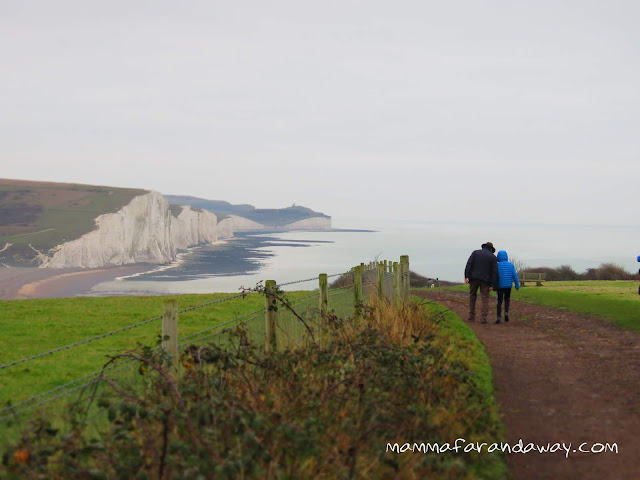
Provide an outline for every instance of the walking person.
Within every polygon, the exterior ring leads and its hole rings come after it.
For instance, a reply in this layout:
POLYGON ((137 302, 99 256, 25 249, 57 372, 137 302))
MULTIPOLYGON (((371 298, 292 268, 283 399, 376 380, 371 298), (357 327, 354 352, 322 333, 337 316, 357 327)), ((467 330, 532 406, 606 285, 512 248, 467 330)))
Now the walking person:
POLYGON ((508 255, 506 251, 502 250, 497 253, 498 271, 497 307, 497 318, 495 322, 497 324, 501 323, 501 307, 504 300, 504 318, 505 322, 509 322, 509 312, 510 298, 512 286, 515 282, 515 290, 519 290, 520 286, 519 279, 514 264, 508 260, 508 255))
POLYGON ((469 284, 470 291, 469 304, 469 313, 468 322, 475 322, 475 310, 478 290, 480 290, 482 303, 481 312, 481 323, 487 323, 487 319, 489 307, 489 298, 490 292, 497 283, 498 279, 497 270, 497 260, 494 254, 495 248, 491 242, 487 242, 481 246, 481 249, 473 251, 467 262, 465 270, 465 283, 469 284))

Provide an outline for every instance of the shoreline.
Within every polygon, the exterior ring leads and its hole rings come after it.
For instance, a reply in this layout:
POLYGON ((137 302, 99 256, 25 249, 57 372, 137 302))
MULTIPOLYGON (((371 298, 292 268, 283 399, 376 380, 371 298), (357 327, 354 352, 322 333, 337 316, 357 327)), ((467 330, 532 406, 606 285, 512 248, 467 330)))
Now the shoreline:
POLYGON ((8 300, 74 297, 86 293, 97 284, 148 271, 154 265, 144 264, 134 264, 121 266, 110 266, 91 269, 70 268, 56 269, 29 267, 0 267, 0 300, 8 300))
MULTIPOLYGON (((229 276, 240 282, 246 282, 248 276, 252 281, 269 259, 275 256, 274 249, 281 248, 310 247, 316 245, 332 243, 336 240, 290 239, 280 239, 278 234, 290 232, 257 231, 253 232, 238 232, 233 238, 220 240, 211 244, 194 246, 180 252, 172 262, 165 264, 136 264, 117 266, 107 266, 89 269, 69 268, 0 267, 0 300, 33 299, 90 296, 152 295, 170 294, 164 291, 173 283, 193 285, 193 281, 203 281, 219 277, 221 285, 216 284, 216 291, 236 291, 237 284, 230 290, 227 285, 229 276), (140 289, 147 283, 156 286, 148 290, 140 289), (93 288, 105 283, 104 289, 93 288)), ((366 230, 332 229, 319 231, 323 233, 352 233, 371 232, 366 230)), ((305 230, 307 234, 313 235, 317 231, 305 230)))
MULTIPOLYGON (((0 267, 0 300, 40 299, 47 298, 63 298, 83 296, 91 291, 92 287, 102 283, 130 279, 146 274, 160 272, 178 267, 185 262, 185 257, 203 245, 198 245, 179 252, 175 260, 167 264, 152 264, 140 263, 114 266, 114 265, 92 268, 50 268, 28 267, 0 267)), ((214 245, 226 243, 227 239, 211 243, 214 245)))

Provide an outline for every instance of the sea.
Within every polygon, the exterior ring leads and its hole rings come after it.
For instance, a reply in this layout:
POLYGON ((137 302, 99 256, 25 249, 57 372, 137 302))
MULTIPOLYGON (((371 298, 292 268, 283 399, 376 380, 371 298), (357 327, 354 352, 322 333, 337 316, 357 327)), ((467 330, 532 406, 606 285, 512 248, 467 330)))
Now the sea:
POLYGON ((464 270, 469 254, 487 241, 492 242, 497 250, 506 250, 510 258, 530 267, 570 265, 577 273, 609 262, 618 264, 631 273, 638 270, 637 257, 640 253, 640 226, 553 225, 537 224, 473 223, 352 219, 341 221, 335 230, 272 232, 265 231, 237 233, 234 238, 209 245, 196 247, 180 254, 175 263, 151 268, 145 272, 96 285, 86 295, 146 295, 227 292, 238 292, 245 288, 252 288, 266 280, 275 280, 279 284, 289 283, 284 289, 311 290, 317 288, 317 274, 337 275, 348 271, 354 266, 376 260, 399 261, 401 255, 409 255, 410 269, 428 278, 457 282, 464 282, 464 270))

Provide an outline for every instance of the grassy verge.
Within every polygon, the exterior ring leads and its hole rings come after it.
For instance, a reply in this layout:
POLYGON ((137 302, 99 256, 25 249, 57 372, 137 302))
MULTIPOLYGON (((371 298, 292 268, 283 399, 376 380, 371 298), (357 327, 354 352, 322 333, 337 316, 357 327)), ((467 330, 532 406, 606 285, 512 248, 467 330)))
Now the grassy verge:
MULTIPOLYGON (((492 443, 504 441, 504 430, 499 416, 498 407, 495 401, 491 366, 483 346, 469 326, 452 311, 441 305, 433 303, 428 303, 427 308, 431 315, 436 315, 443 319, 439 324, 438 330, 434 343, 447 352, 447 357, 472 374, 470 380, 474 383, 478 397, 469 400, 469 403, 475 403, 475 408, 484 410, 484 415, 478 421, 484 424, 483 434, 484 438, 479 437, 467 440, 472 441, 492 443)), ((490 462, 477 466, 474 471, 475 478, 497 479, 506 477, 506 464, 503 457, 497 456, 490 462)))
POLYGON ((254 346, 239 330, 234 347, 195 344, 182 360, 183 370, 176 376, 160 356, 145 348, 126 355, 135 358, 146 387, 141 393, 114 385, 110 395, 99 396, 95 405, 104 412, 101 427, 88 432, 83 421, 71 422, 63 428, 52 428, 46 419, 37 420, 4 452, 2 466, 8 478, 277 478, 323 479, 348 478, 374 479, 391 478, 502 479, 507 475, 503 457, 497 453, 414 452, 394 453, 387 450, 387 444, 452 444, 458 437, 470 442, 500 442, 502 433, 493 400, 489 365, 478 342, 457 317, 426 310, 422 305, 414 304, 398 309, 383 306, 367 309, 363 321, 329 316, 321 342, 266 354, 261 346, 254 346))
MULTIPOLYGON (((545 282, 542 287, 529 286, 523 287, 518 291, 512 290, 512 299, 571 311, 599 316, 631 330, 640 330, 640 298, 637 281, 559 281, 555 282, 545 282)), ((464 285, 450 288, 456 291, 468 292, 468 287, 464 285)))

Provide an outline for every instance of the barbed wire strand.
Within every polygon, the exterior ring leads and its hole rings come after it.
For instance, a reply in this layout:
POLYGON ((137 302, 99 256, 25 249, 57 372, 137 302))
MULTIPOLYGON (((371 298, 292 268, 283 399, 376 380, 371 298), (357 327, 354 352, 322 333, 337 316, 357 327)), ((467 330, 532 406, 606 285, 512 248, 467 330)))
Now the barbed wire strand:
POLYGON ((88 386, 104 377, 104 372, 110 371, 110 375, 132 363, 135 359, 127 359, 71 381, 65 384, 35 395, 15 404, 11 405, 0 410, 0 415, 10 411, 9 415, 0 416, 0 422, 6 419, 51 402, 81 388, 88 386), (44 400, 34 405, 27 405, 39 398, 45 397, 59 390, 63 390, 61 393, 53 397, 44 399, 44 400), (66 388, 78 382, 95 376, 97 377, 78 386, 70 388, 66 388))
POLYGON ((186 308, 178 311, 178 313, 183 313, 201 308, 212 305, 220 303, 234 299, 244 297, 249 293, 242 293, 232 296, 208 302, 195 306, 186 308))
POLYGON ((117 368, 121 368, 123 364, 131 362, 131 360, 126 360, 118 363, 75 379, 69 382, 33 396, 4 408, 0 409, 0 415, 8 411, 14 410, 22 405, 29 403, 36 399, 46 396, 55 392, 66 388, 83 380, 99 375, 104 372, 117 368))
POLYGON ((316 290, 314 293, 301 297, 295 299, 288 303, 292 304, 290 305, 295 305, 295 304, 303 301, 313 297, 317 297, 319 295, 319 291, 316 290))
POLYGON ((62 392, 52 398, 46 399, 34 405, 29 405, 22 409, 16 412, 13 412, 0 418, 0 423, 11 417, 13 417, 28 410, 32 410, 46 404, 63 397, 73 392, 86 387, 96 382, 101 380, 101 377, 94 378, 95 379, 62 392))
MULTIPOLYGON (((235 324, 221 330, 217 331, 196 340, 201 341, 230 331, 234 328, 240 325, 243 325, 249 322, 253 318, 248 318, 240 322, 236 322, 241 318, 254 316, 264 313, 264 309, 261 309, 234 320, 235 324)), ((180 345, 181 345, 185 342, 183 341, 191 338, 199 337, 203 334, 220 326, 217 326, 197 333, 184 338, 180 345)), ((229 321, 225 323, 230 323, 229 321)))
POLYGON ((264 308, 257 310, 246 314, 229 321, 218 324, 214 326, 189 335, 182 338, 180 342, 181 344, 185 341, 199 336, 204 333, 211 332, 209 331, 215 330, 221 327, 229 326, 219 331, 221 333, 237 325, 235 324, 245 323, 239 320, 241 320, 258 314, 264 312, 264 308))
MULTIPOLYGON (((316 275, 316 277, 300 280, 288 282, 280 284, 277 284, 278 287, 288 286, 290 285, 309 282, 312 281, 318 281, 318 277, 316 275)), ((348 272, 340 273, 329 275, 327 275, 327 278, 331 278, 346 275, 353 272, 349 271, 348 272)))
POLYGON ((348 290, 355 286, 354 285, 353 283, 345 286, 337 287, 331 289, 327 289, 329 293, 334 292, 338 290, 348 290))
POLYGON ((296 284, 304 283, 312 281, 318 281, 318 277, 314 277, 308 279, 293 281, 280 284, 277 284, 278 287, 281 287, 296 284))
POLYGON ((131 325, 109 332, 92 337, 87 338, 77 342, 60 347, 44 352, 17 360, 11 362, 0 366, 0 370, 2 370, 28 361, 43 357, 61 351, 66 350, 98 340, 119 333, 133 329, 149 323, 155 321, 162 319, 162 316, 157 316, 132 325, 131 325))
MULTIPOLYGON (((0 371, 10 367, 62 351, 73 348, 120 333, 139 327, 157 320, 161 320, 162 316, 161 315, 121 328, 113 331, 87 338, 77 342, 63 346, 44 352, 10 362, 6 364, 0 365, 0 371)), ((208 302, 198 305, 180 310, 177 313, 183 313, 238 298, 246 296, 246 293, 241 293, 236 295, 208 302)))

